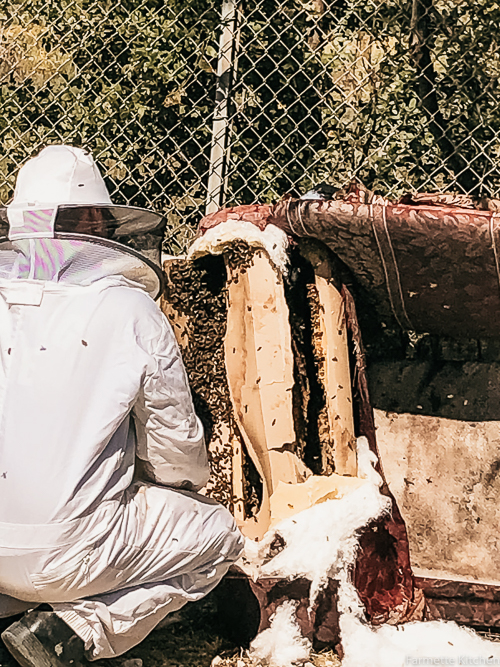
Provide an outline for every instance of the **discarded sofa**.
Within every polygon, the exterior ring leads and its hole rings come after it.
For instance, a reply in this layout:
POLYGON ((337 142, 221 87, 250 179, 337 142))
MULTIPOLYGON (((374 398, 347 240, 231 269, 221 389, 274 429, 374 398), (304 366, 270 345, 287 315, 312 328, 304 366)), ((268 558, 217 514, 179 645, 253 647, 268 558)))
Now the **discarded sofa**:
MULTIPOLYGON (((187 257, 169 258, 164 262, 165 288, 161 306, 172 323, 183 354, 197 410, 205 425, 213 474, 205 492, 230 508, 246 537, 258 541, 276 523, 316 503, 347 494, 362 484, 358 474, 355 442, 363 435, 378 458, 374 419, 368 395, 363 348, 353 298, 341 279, 335 255, 322 244, 308 239, 292 250, 270 231, 264 242, 253 230, 226 230, 220 225, 214 238, 197 241, 187 257)), ((423 618, 425 602, 422 591, 413 584, 405 525, 386 483, 382 491, 392 500, 392 513, 364 528, 359 538, 360 548, 352 576, 367 616, 373 624, 423 618)), ((249 580, 250 593, 258 600, 254 631, 265 629, 275 608, 284 599, 296 599, 303 633, 320 645, 339 643, 335 582, 319 597, 314 608, 306 613, 309 581, 249 580)), ((249 588, 239 579, 239 595, 249 588)), ((278 553, 282 546, 278 540, 270 549, 278 553)))

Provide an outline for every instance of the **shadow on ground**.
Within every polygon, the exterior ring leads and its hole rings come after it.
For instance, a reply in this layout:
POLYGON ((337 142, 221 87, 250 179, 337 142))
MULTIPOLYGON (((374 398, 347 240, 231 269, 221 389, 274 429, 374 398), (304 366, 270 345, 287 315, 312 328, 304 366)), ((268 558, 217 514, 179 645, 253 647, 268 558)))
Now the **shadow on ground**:
MULTIPOLYGON (((205 599, 199 602, 187 605, 184 609, 168 617, 139 645, 117 658, 96 661, 88 664, 98 667, 142 667, 153 667, 210 667, 212 661, 215 656, 230 656, 238 652, 238 646, 223 636, 225 631, 221 627, 214 609, 214 602, 210 599, 205 599)), ((0 641, 0 667, 19 667, 17 663, 10 655, 0 641)), ((0 632, 16 619, 0 619, 0 632)))

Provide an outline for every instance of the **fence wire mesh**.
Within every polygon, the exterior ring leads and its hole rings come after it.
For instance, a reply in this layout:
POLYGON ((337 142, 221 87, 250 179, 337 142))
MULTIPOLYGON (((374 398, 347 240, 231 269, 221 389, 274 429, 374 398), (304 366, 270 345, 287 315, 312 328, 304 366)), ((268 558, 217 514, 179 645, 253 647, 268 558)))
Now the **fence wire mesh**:
POLYGON ((500 154, 500 49, 497 39, 500 5, 492 0, 288 0, 248 0, 240 5, 232 0, 58 0, 7 0, 0 9, 0 201, 8 202, 19 166, 47 144, 62 142, 88 147, 101 165, 114 201, 162 210, 169 219, 165 247, 173 253, 185 249, 202 214, 208 209, 229 204, 273 201, 287 193, 301 194, 322 180, 338 187, 354 175, 375 191, 394 197, 413 190, 446 190, 493 196, 500 195, 500 175, 496 165, 500 154))

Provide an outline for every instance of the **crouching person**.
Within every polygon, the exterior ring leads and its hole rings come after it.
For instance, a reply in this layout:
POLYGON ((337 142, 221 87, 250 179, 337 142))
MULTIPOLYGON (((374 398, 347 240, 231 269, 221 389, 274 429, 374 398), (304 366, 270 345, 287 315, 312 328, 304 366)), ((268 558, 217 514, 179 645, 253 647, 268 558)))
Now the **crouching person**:
POLYGON ((151 259, 161 246, 161 215, 140 209, 113 205, 99 171, 89 153, 67 146, 50 146, 25 165, 19 173, 13 202, 0 213, 8 238, 0 239, 0 618, 28 611, 1 635, 9 651, 21 665, 80 666, 90 660, 117 656, 140 642, 168 614, 210 592, 240 554, 243 540, 228 510, 197 493, 207 482, 209 471, 201 423, 195 413, 183 363, 169 324, 153 300, 161 290, 161 272, 151 259))

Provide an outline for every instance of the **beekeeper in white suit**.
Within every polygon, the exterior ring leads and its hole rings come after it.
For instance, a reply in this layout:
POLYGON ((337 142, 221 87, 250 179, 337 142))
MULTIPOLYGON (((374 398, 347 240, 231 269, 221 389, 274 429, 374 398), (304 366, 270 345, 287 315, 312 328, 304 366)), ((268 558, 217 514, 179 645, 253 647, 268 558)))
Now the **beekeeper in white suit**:
POLYGON ((13 201, 0 215, 9 238, 0 241, 0 617, 32 609, 1 635, 7 647, 21 665, 77 666, 91 660, 118 655, 140 642, 167 614, 209 593, 240 554, 243 541, 228 510, 196 493, 207 482, 209 471, 201 423, 195 414, 185 371, 170 325, 153 300, 161 290, 161 273, 150 258, 159 254, 162 218, 153 212, 112 204, 103 180, 90 154, 70 146, 49 146, 20 170, 13 201), (49 603, 53 611, 35 610, 41 603, 49 603), (139 466, 143 481, 136 481, 139 466))

